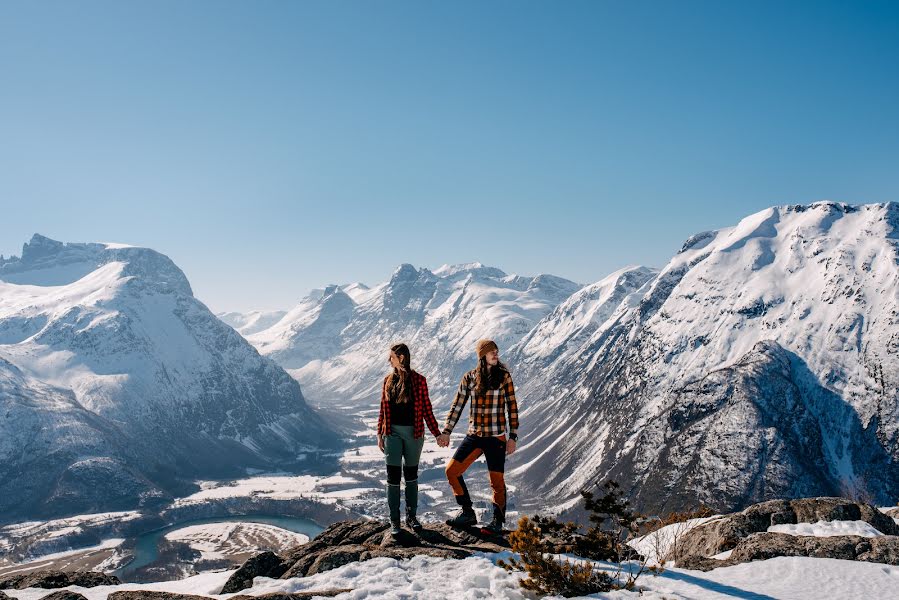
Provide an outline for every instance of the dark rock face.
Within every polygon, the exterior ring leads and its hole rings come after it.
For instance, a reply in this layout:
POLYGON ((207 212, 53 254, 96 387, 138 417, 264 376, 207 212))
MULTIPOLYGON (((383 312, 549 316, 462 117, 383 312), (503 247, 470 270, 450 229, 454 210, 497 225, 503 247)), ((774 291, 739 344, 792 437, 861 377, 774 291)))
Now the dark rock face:
POLYGON ((774 500, 754 505, 741 512, 728 515, 694 528, 684 533, 675 550, 669 555, 668 560, 672 560, 674 555, 706 557, 736 548, 741 541, 753 534, 766 532, 769 526, 780 524, 813 523, 818 521, 847 520, 863 520, 886 535, 893 536, 899 535, 899 525, 891 518, 870 505, 856 503, 845 499, 824 497, 793 500, 774 500))
POLYGON ((282 556, 264 553, 250 559, 227 581, 221 593, 228 593, 250 587, 255 576, 280 577, 284 579, 307 576, 326 571, 356 561, 362 561, 377 557, 408 558, 418 555, 425 555, 446 558, 464 558, 476 552, 497 552, 510 548, 507 540, 499 536, 481 536, 477 530, 461 530, 452 528, 444 524, 428 524, 419 535, 405 530, 395 538, 389 534, 389 524, 378 521, 356 520, 336 522, 308 543, 292 550, 282 556))
POLYGON ((79 593, 68 590, 60 590, 42 597, 40 600, 87 600, 86 597, 79 593))
POLYGON ((221 591, 222 594, 236 592, 251 587, 253 578, 259 576, 278 578, 286 572, 290 565, 286 560, 271 552, 264 552, 247 560, 231 577, 221 591))
POLYGON ((82 587, 93 587, 103 585, 116 585, 122 583, 117 577, 100 572, 88 571, 62 572, 63 571, 44 570, 0 579, 0 589, 23 589, 31 587, 37 588, 56 589, 76 585, 82 587))

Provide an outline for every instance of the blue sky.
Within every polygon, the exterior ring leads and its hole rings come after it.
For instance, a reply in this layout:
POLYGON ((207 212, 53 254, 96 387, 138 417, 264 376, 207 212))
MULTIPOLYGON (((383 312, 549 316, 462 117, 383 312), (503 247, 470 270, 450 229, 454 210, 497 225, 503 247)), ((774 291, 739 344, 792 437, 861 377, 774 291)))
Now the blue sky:
POLYGON ((766 206, 828 199, 857 203, 899 201, 899 3, 893 2, 342 2, 153 2, 2 2, 0 12, 0 254, 17 254, 35 231, 62 241, 113 241, 152 247, 170 256, 189 276, 197 296, 215 310, 289 307, 309 290, 333 282, 382 282, 402 261, 424 266, 479 261, 521 274, 551 273, 588 283, 628 263, 661 266, 694 232, 731 225, 766 206))

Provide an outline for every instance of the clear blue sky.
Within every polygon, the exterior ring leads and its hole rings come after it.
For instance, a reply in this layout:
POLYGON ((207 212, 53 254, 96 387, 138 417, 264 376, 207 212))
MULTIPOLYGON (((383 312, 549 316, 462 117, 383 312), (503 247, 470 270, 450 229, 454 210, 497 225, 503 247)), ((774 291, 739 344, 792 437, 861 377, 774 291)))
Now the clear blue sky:
POLYGON ((152 247, 170 256, 189 276, 197 296, 213 309, 287 308, 311 288, 334 282, 381 282, 402 261, 429 267, 476 260, 521 274, 552 273, 587 283, 629 263, 662 266, 691 233, 729 225, 770 205, 829 199, 857 203, 899 200, 899 2, 552 2, 220 1, 6 2, 0 3, 0 254, 17 254, 35 231, 62 241, 113 241, 152 247))

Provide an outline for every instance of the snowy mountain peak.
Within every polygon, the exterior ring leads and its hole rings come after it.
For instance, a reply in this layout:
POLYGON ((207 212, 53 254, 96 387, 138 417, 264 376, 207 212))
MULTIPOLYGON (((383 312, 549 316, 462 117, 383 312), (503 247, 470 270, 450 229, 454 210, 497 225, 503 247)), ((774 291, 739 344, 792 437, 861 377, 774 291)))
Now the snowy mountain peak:
POLYGON ((408 263, 403 263, 394 270, 391 277, 391 283, 403 281, 413 281, 417 279, 419 275, 419 269, 408 263))
POLYGON ((184 273, 165 255, 150 249, 114 244, 62 243, 37 234, 24 246, 22 256, 0 262, 0 401, 7 416, 0 427, 0 503, 0 521, 17 516, 85 511, 111 506, 129 507, 166 494, 196 477, 241 473, 245 467, 277 468, 299 464, 307 451, 316 446, 333 447, 336 436, 305 402, 297 382, 271 360, 262 357, 239 334, 216 318, 193 294, 184 273))
POLYGON ((118 244, 61 242, 36 233, 24 244, 21 258, 15 256, 0 260, 0 281, 21 285, 60 286, 71 284, 94 272, 104 265, 115 262, 122 263, 121 277, 133 277, 127 285, 150 288, 163 293, 179 293, 192 296, 192 289, 184 273, 166 256, 152 249, 118 244))
POLYGON ((508 275, 498 268, 486 266, 480 262, 474 262, 470 263, 464 263, 451 265, 445 264, 432 272, 439 277, 446 278, 452 278, 456 276, 478 275, 491 278, 502 278, 508 275))
POLYGON ((521 342, 521 359, 535 375, 522 392, 522 406, 531 406, 521 434, 552 440, 589 414, 583 436, 555 444, 550 455, 543 441, 524 446, 512 461, 528 465, 526 480, 542 494, 575 497, 581 485, 598 477, 611 477, 639 491, 638 503, 659 510, 701 500, 711 506, 741 506, 748 502, 800 494, 837 495, 843 487, 863 486, 865 492, 878 499, 895 497, 899 475, 899 321, 899 204, 852 205, 828 201, 802 205, 774 206, 747 216, 734 226, 692 236, 662 270, 634 292, 599 325, 589 325, 576 300, 593 292, 589 286, 564 303, 521 342))

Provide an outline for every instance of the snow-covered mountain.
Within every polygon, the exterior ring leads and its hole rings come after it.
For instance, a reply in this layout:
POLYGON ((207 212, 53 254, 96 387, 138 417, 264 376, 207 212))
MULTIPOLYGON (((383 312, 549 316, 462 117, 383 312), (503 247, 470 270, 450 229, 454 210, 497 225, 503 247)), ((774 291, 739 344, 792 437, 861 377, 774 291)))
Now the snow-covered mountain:
POLYGON ((433 271, 404 264, 396 269, 389 281, 370 288, 360 284, 341 286, 333 285, 311 294, 269 329, 247 336, 249 341, 264 355, 269 356, 291 372, 302 384, 307 396, 315 402, 353 407, 372 406, 376 409, 381 380, 388 369, 387 356, 390 344, 401 341, 410 345, 413 366, 427 376, 435 404, 447 403, 463 372, 475 365, 474 347, 477 340, 486 337, 494 338, 502 350, 507 350, 559 304, 580 288, 579 284, 551 275, 528 277, 507 274, 498 269, 475 263, 441 267, 433 271))
POLYGON ((243 337, 267 329, 282 319, 287 312, 282 310, 276 311, 252 311, 247 313, 233 312, 228 312, 216 313, 216 316, 239 332, 243 337))
POLYGON ((23 248, 22 256, 0 260, 0 513, 4 519, 130 508, 191 490, 184 482, 197 477, 229 476, 244 473, 246 468, 302 467, 305 453, 336 446, 336 436, 304 400, 298 383, 274 362, 263 357, 236 332, 216 318, 193 294, 186 277, 169 258, 153 250, 116 244, 61 243, 36 234, 23 248))
POLYGON ((811 205, 773 207, 745 218, 737 226, 693 236, 655 277, 644 270, 624 271, 581 291, 547 316, 513 351, 512 362, 530 375, 521 383, 522 435, 510 474, 531 497, 568 499, 607 476, 620 481, 641 509, 662 510, 703 502, 717 509, 731 509, 773 497, 854 494, 889 503, 899 496, 899 203, 854 206, 821 201, 811 205), (613 294, 601 290, 621 287, 613 294))

